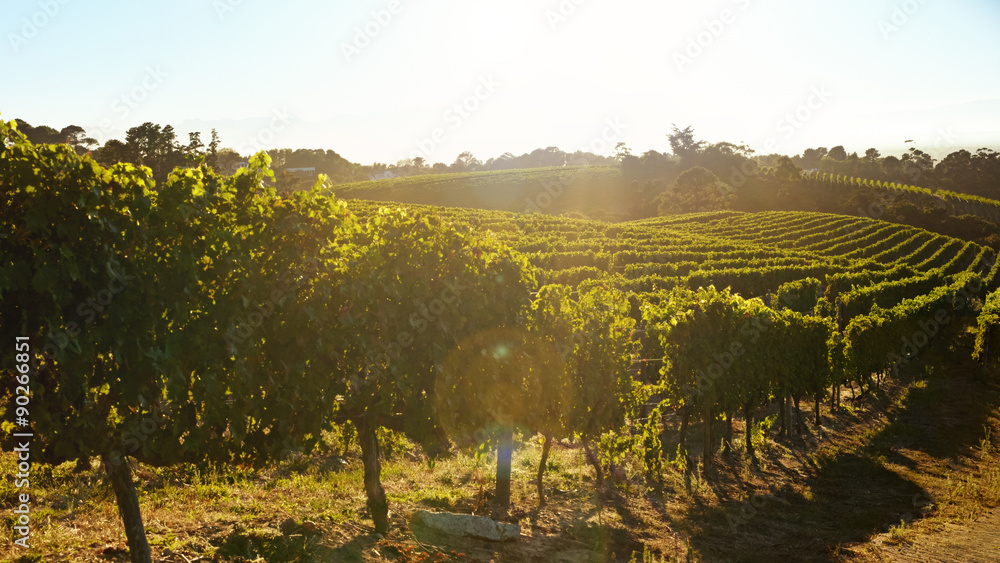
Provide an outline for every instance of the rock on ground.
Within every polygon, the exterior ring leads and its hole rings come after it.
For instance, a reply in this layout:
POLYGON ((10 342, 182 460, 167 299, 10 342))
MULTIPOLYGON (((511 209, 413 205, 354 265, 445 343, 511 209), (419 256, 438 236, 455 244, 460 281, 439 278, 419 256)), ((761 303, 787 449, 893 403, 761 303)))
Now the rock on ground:
POLYGON ((412 520, 417 523, 451 535, 464 536, 493 541, 506 541, 520 538, 520 525, 498 522, 486 517, 473 515, 432 512, 421 510, 414 513, 412 520))

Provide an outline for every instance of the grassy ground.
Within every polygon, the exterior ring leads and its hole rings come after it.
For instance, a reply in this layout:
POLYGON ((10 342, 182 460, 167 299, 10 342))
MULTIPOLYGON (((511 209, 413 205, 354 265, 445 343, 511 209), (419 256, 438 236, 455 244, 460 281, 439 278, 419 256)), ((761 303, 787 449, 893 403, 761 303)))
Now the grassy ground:
MULTIPOLYGON (((263 471, 138 467, 136 472, 147 533, 157 561, 655 561, 918 561, 928 552, 946 560, 971 561, 1000 547, 993 508, 1000 504, 1000 459, 996 438, 1000 430, 1000 389, 983 381, 969 358, 970 334, 957 326, 900 376, 856 404, 849 401, 833 419, 823 412, 822 425, 786 442, 763 441, 767 423, 757 429, 759 464, 744 462, 741 442, 706 471, 697 464, 688 474, 670 464, 661 483, 647 482, 636 459, 626 461, 626 475, 603 498, 595 494, 591 471, 574 443, 554 445, 545 480, 549 503, 539 508, 532 478, 541 453, 536 440, 522 439, 514 457, 513 507, 505 520, 521 523, 523 539, 503 544, 441 536, 408 521, 419 508, 500 516, 490 502, 493 460, 460 454, 430 466, 402 441, 390 440, 393 451, 382 476, 391 504, 393 530, 384 538, 373 533, 365 513, 360 461, 356 449, 292 458, 263 471), (956 539, 975 537, 976 546, 958 551, 956 539)), ((111 493, 97 467, 74 474, 70 464, 51 469, 33 468, 32 548, 26 552, 6 541, 0 548, 0 559, 16 561, 128 561, 124 536, 111 493)), ((0 492, 7 533, 11 538, 14 460, 7 452, 0 459, 0 492)), ((701 451, 692 439, 690 451, 701 451)))

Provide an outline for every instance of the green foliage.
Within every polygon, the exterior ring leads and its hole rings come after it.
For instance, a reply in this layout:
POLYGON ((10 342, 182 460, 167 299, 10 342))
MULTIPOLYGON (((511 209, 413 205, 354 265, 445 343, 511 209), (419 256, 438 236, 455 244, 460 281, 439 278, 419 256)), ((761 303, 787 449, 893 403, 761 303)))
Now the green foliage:
POLYGON ((646 306, 643 316, 651 336, 655 336, 662 347, 664 363, 659 384, 667 403, 691 408, 695 412, 733 413, 742 408, 763 406, 773 397, 794 394, 815 394, 832 382, 828 358, 834 327, 828 319, 803 315, 790 310, 776 312, 768 308, 758 299, 746 300, 737 295, 710 287, 693 292, 682 290, 674 291, 657 305, 646 306))
POLYGON ((652 412, 643 426, 642 443, 642 452, 643 466, 649 479, 655 481, 660 481, 662 478, 663 466, 663 457, 664 453, 660 437, 660 429, 659 422, 662 415, 662 405, 658 405, 652 412))
POLYGON ((1000 349, 998 345, 1000 334, 996 327, 1000 324, 1000 291, 995 291, 989 294, 980 312, 977 320, 975 346, 973 354, 973 358, 985 365, 990 350, 995 357, 1000 356, 1000 349))
POLYGON ((779 286, 778 290, 776 294, 777 303, 782 306, 802 314, 809 314, 813 312, 818 301, 818 294, 822 284, 817 278, 807 278, 793 282, 788 282, 779 286))
POLYGON ((37 370, 34 399, 47 407, 31 413, 40 441, 39 458, 53 462, 99 455, 131 456, 156 465, 195 460, 268 459, 318 434, 330 405, 323 400, 331 379, 306 374, 303 361, 268 337, 285 331, 286 307, 308 289, 310 270, 327 268, 328 259, 342 252, 335 242, 347 232, 352 221, 343 207, 315 190, 280 199, 263 181, 271 176, 266 155, 253 158, 249 168, 223 179, 206 167, 175 170, 156 191, 148 169, 120 163, 108 170, 60 145, 33 145, 3 123, 2 175, 5 261, 0 276, 4 336, 25 335, 33 342, 37 370))
MULTIPOLYGON (((336 424, 350 421, 379 432, 383 450, 392 449, 403 433, 433 451, 449 440, 484 447, 499 428, 514 426, 551 436, 603 440, 602 455, 613 460, 641 449, 645 471, 655 479, 662 471, 659 412, 670 407, 717 414, 758 407, 786 394, 818 394, 843 377, 864 378, 904 362, 900 344, 931 333, 995 283, 997 267, 988 248, 874 220, 805 213, 746 214, 722 211, 612 224, 561 217, 452 209, 387 209, 372 203, 334 200, 323 177, 309 190, 277 195, 267 154, 252 157, 248 167, 224 178, 205 165, 174 169, 154 184, 151 169, 121 163, 106 169, 64 145, 35 145, 0 121, 0 331, 4 340, 27 335, 32 345, 34 401, 47 407, 31 411, 40 461, 53 462, 116 454, 162 465, 190 462, 257 464, 307 452, 336 424), (639 437, 624 434, 625 423, 654 392, 663 399, 639 437), (773 292, 787 309, 773 310, 754 297, 773 292), (832 323, 839 311, 847 331, 841 336, 832 323), (826 299, 816 307, 819 284, 827 284, 826 299), (643 367, 633 378, 637 355, 643 367)), ((447 178, 424 178, 348 189, 426 188, 439 196, 464 185, 447 178)), ((467 176, 491 189, 516 177, 536 188, 562 171, 519 171, 511 177, 467 176)), ((998 322, 996 291, 980 313, 977 355, 985 346, 985 330, 998 322)), ((573 169, 574 178, 601 179, 608 171, 573 169)), ((0 351, 5 366, 15 365, 14 349, 0 351)), ((13 405, 10 387, 0 404, 13 405)))
POLYGON ((382 209, 372 215, 357 234, 355 252, 346 264, 346 282, 332 287, 341 297, 330 302, 344 304, 340 310, 329 310, 328 318, 336 318, 340 321, 319 330, 319 341, 335 362, 328 373, 343 373, 346 386, 345 399, 339 409, 347 418, 368 417, 384 425, 395 419, 412 439, 429 446, 444 439, 431 403, 424 398, 433 395, 439 371, 458 355, 472 351, 474 346, 499 345, 512 338, 529 302, 529 290, 535 284, 532 270, 523 258, 499 243, 456 228, 435 215, 411 214, 401 210, 382 209), (352 338, 336 338, 340 330, 351 330, 352 338))
POLYGON ((689 213, 723 210, 730 207, 734 196, 732 188, 723 182, 710 171, 700 166, 696 166, 685 171, 679 175, 673 184, 654 201, 660 214, 689 213))
POLYGON ((564 286, 550 285, 542 288, 523 319, 523 329, 504 327, 476 333, 458 345, 450 357, 442 365, 436 388, 437 410, 455 438, 480 443, 508 423, 556 437, 570 437, 576 432, 590 439, 623 425, 626 416, 641 399, 629 374, 632 356, 636 350, 632 335, 634 320, 628 317, 628 301, 620 292, 600 287, 584 290, 573 300, 571 289, 564 286))
POLYGON ((957 276, 951 284, 939 287, 925 295, 905 300, 890 309, 874 308, 870 314, 853 318, 847 326, 844 352, 849 376, 867 380, 869 375, 891 369, 896 370, 922 351, 953 317, 968 307, 968 302, 982 286, 981 278, 975 273, 967 272, 957 276))
MULTIPOLYGON (((774 167, 764 167, 758 173, 760 181, 776 180, 788 192, 811 195, 807 200, 813 209, 820 209, 843 213, 877 216, 974 240, 986 238, 1000 220, 1000 201, 979 196, 940 189, 934 190, 891 182, 878 182, 841 174, 832 175, 821 171, 803 172, 800 177, 789 177, 787 172, 774 167), (962 216, 974 216, 975 220, 962 222, 962 216)), ((834 162, 824 157, 824 163, 834 162)))

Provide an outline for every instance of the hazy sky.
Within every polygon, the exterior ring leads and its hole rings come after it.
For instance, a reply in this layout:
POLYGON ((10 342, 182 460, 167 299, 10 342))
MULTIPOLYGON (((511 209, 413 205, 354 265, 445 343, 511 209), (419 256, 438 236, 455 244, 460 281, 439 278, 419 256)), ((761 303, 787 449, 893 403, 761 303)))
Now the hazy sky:
POLYGON ((668 1, 624 0, 385 0, 350 2, 231 0, 120 2, 68 0, 9 0, 0 5, 0 117, 53 126, 80 125, 102 142, 146 121, 173 125, 185 142, 188 131, 218 129, 223 144, 244 152, 276 147, 333 149, 355 163, 390 162, 414 156, 450 163, 465 149, 483 160, 509 151, 517 154, 552 145, 571 152, 581 148, 608 155, 619 140, 638 152, 669 149, 666 136, 672 123, 693 126, 699 139, 747 143, 759 152, 799 153, 806 147, 843 145, 851 152, 874 146, 886 153, 901 153, 907 139, 939 158, 953 147, 1000 147, 1000 0, 841 0, 837 2, 774 0, 668 1))

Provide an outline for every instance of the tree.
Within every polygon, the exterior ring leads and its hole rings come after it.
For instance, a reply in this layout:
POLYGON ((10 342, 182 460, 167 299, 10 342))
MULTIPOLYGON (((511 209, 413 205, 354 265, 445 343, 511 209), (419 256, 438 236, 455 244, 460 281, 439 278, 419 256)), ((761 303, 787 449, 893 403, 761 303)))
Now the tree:
POLYGON ((217 132, 215 128, 211 129, 211 138, 206 155, 206 165, 213 169, 216 173, 220 173, 221 171, 219 167, 218 152, 220 144, 220 140, 217 132))
POLYGON ((116 139, 110 139, 104 145, 93 152, 93 158, 103 166, 110 167, 119 162, 134 162, 136 157, 133 148, 116 139))
POLYGON ((62 129, 59 134, 63 139, 63 142, 70 145, 79 154, 83 154, 90 151, 99 145, 96 139, 86 136, 85 130, 81 127, 74 125, 70 125, 62 129))
POLYGON ((474 157, 472 153, 468 151, 460 153, 451 167, 455 172, 472 171, 477 170, 482 164, 479 160, 474 157))
POLYGON ((43 125, 34 127, 21 119, 15 120, 16 128, 31 142, 37 144, 56 144, 64 142, 64 138, 60 135, 59 131, 51 127, 43 125))
POLYGON ((880 163, 880 167, 885 177, 893 181, 897 180, 901 172, 901 160, 897 157, 890 155, 882 159, 880 163))
POLYGON ((544 149, 539 148, 533 151, 524 160, 523 166, 532 168, 539 167, 561 166, 565 164, 567 156, 568 155, 553 145, 544 149))
POLYGON ((777 180, 784 182, 793 182, 799 180, 801 177, 801 170, 797 167, 788 156, 780 156, 775 163, 775 170, 774 175, 777 180))
POLYGON ((809 148, 804 151, 801 158, 801 163, 802 169, 809 170, 819 169, 823 158, 829 153, 828 149, 824 147, 817 148, 809 148))
POLYGON ((204 155, 204 151, 202 150, 205 146, 200 137, 200 132, 189 132, 189 143, 184 147, 184 151, 190 156, 204 155))
POLYGON ((746 145, 738 145, 726 142, 721 142, 707 145, 694 160, 698 166, 704 167, 720 178, 726 178, 731 180, 735 177, 741 184, 746 177, 753 174, 757 166, 753 158, 753 149, 746 145))
POLYGON ((507 152, 494 159, 489 159, 485 166, 487 169, 494 170, 504 170, 517 168, 516 158, 511 152, 507 152))
POLYGON ((725 209, 731 206, 733 197, 732 188, 720 181, 713 173, 702 167, 695 167, 682 172, 673 184, 655 200, 660 214, 685 213, 725 209))
POLYGON ((228 147, 223 147, 217 151, 216 157, 217 167, 220 174, 227 175, 231 175, 237 171, 241 165, 245 164, 245 159, 233 149, 228 147))
POLYGON ((621 163, 622 173, 628 180, 647 180, 670 181, 675 173, 676 164, 667 153, 660 153, 654 150, 650 150, 637 157, 630 154, 623 157, 621 163))
POLYGON ((934 159, 928 154, 912 146, 900 159, 900 172, 906 177, 908 182, 915 183, 921 182, 928 183, 933 182, 934 159))
POLYGON ((153 176, 158 182, 162 182, 173 168, 184 164, 184 150, 176 141, 176 135, 171 125, 162 126, 147 122, 139 126, 130 128, 126 133, 125 144, 131 147, 137 160, 134 164, 142 166, 149 166, 153 172, 153 176))
POLYGON ((846 161, 848 158, 845 148, 841 145, 831 148, 827 156, 829 158, 838 161, 846 161))
POLYGON ((618 142, 615 147, 614 152, 614 159, 620 163, 627 157, 632 156, 631 151, 625 142, 618 142))
POLYGON ((672 133, 668 137, 672 152, 683 160, 688 160, 695 156, 701 149, 705 143, 702 141, 695 141, 692 125, 681 130, 674 124, 672 124, 672 133))
POLYGON ((60 130, 44 125, 33 127, 23 120, 17 119, 13 121, 17 129, 31 142, 37 144, 69 144, 79 155, 90 151, 99 144, 95 139, 86 136, 86 132, 82 127, 75 125, 69 125, 60 130))

